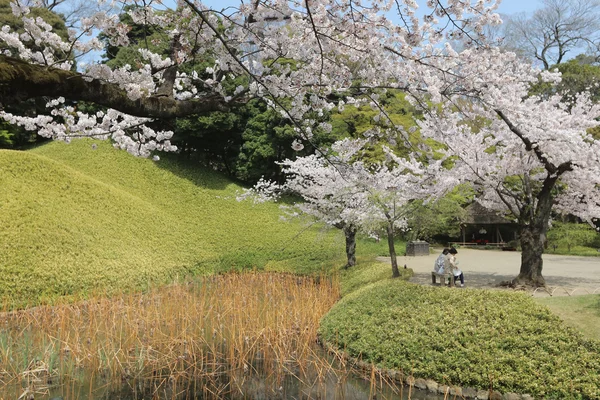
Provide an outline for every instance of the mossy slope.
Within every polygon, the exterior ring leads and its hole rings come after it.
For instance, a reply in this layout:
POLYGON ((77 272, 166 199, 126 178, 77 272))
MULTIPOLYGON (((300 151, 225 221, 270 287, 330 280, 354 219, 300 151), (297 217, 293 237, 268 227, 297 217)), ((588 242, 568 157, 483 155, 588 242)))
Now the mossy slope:
POLYGON ((114 292, 125 289, 142 288, 149 284, 167 282, 175 277, 195 273, 207 273, 230 268, 260 268, 308 272, 319 269, 342 254, 343 248, 340 235, 312 230, 295 237, 304 227, 299 224, 282 224, 279 220, 279 208, 274 204, 254 205, 250 202, 237 202, 234 198, 240 187, 215 173, 185 166, 170 160, 156 162, 133 157, 106 144, 93 149, 89 140, 70 143, 50 143, 28 152, 0 151, 0 298, 11 305, 35 304, 59 296, 85 293, 91 290, 114 292))

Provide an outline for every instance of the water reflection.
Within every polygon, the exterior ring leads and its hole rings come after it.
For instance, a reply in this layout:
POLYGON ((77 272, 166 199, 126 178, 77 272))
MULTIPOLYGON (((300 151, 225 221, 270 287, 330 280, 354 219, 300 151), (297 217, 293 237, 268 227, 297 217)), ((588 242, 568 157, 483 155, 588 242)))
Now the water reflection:
MULTIPOLYGON (((331 363, 330 371, 324 374, 318 374, 315 370, 308 374, 297 371, 284 374, 283 379, 272 376, 242 374, 238 376, 220 376, 217 385, 215 381, 178 382, 158 377, 153 382, 132 380, 122 383, 119 387, 109 384, 89 380, 67 383, 57 387, 39 386, 36 397, 21 397, 25 399, 64 400, 70 399, 89 400, 178 400, 223 399, 233 400, 244 399, 263 400, 308 399, 331 400, 372 400, 377 399, 400 400, 443 400, 448 398, 443 395, 401 386, 396 382, 375 374, 370 376, 355 369, 347 369, 331 363)), ((314 349, 325 358, 331 358, 319 349, 314 349)), ((19 396, 15 387, 15 399, 19 396)))

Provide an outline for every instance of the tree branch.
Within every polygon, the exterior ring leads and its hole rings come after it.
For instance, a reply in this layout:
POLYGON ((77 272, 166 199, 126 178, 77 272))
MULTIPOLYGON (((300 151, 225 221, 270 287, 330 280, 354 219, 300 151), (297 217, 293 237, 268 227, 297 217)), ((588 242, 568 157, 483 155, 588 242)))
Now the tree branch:
POLYGON ((533 151, 536 157, 544 166, 546 170, 551 174, 557 172, 557 167, 549 161, 547 157, 543 153, 538 146, 534 146, 534 145, 519 128, 514 125, 504 113, 503 111, 496 109, 495 112, 504 122, 511 131, 520 138, 524 145, 527 151, 533 151))
POLYGON ((0 103, 11 103, 28 99, 45 96, 55 98, 60 96, 73 101, 87 101, 114 109, 133 116, 153 118, 172 118, 213 111, 226 111, 229 107, 222 97, 217 95, 208 96, 202 99, 184 100, 177 100, 167 97, 150 97, 132 100, 127 95, 125 90, 114 84, 101 82, 97 80, 87 81, 79 73, 30 64, 24 61, 10 57, 0 55, 0 103))

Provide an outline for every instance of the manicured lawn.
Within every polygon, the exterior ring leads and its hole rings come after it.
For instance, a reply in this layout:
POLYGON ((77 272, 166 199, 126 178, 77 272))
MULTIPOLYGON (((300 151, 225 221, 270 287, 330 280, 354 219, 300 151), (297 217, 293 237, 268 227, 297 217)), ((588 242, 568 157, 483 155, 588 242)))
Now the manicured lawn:
POLYGON ((594 295, 564 296, 541 298, 536 298, 537 302, 546 306, 554 313, 560 317, 567 325, 571 326, 581 332, 586 337, 600 341, 600 294, 594 295))
POLYGON ((304 222, 282 223, 278 205, 236 201, 236 194, 242 190, 241 186, 212 171, 185 164, 166 157, 158 162, 137 158, 101 142, 93 150, 91 141, 81 140, 68 144, 53 142, 26 152, 0 151, 0 304, 7 308, 53 302, 59 298, 85 296, 94 291, 110 294, 126 290, 138 290, 192 276, 230 270, 252 269, 304 273, 313 273, 343 265, 344 241, 338 230, 307 229, 304 222))

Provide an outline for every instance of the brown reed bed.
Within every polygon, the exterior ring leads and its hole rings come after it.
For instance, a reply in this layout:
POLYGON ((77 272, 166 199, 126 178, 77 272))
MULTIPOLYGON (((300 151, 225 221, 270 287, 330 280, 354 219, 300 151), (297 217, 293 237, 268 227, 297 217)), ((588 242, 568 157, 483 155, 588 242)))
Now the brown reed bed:
POLYGON ((98 297, 81 303, 60 305, 0 314, 0 398, 37 398, 60 395, 64 398, 117 398, 122 395, 128 398, 237 398, 254 397, 253 392, 261 391, 265 397, 284 397, 291 377, 305 394, 317 389, 328 376, 335 373, 338 381, 344 378, 332 359, 316 353, 315 344, 319 320, 339 298, 339 286, 335 278, 321 278, 319 284, 312 278, 280 274, 245 273, 213 276, 194 283, 162 287, 148 293, 128 294, 117 297, 98 297))

